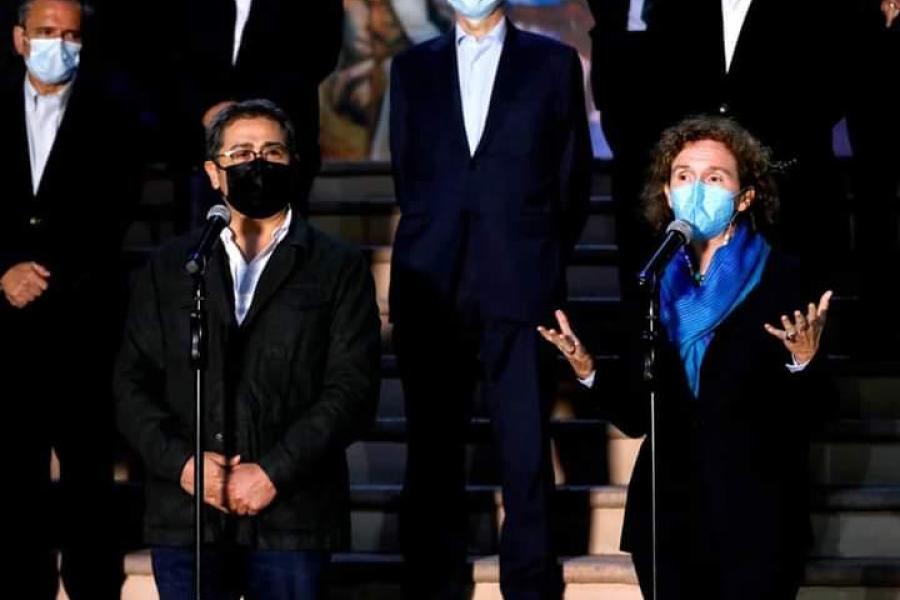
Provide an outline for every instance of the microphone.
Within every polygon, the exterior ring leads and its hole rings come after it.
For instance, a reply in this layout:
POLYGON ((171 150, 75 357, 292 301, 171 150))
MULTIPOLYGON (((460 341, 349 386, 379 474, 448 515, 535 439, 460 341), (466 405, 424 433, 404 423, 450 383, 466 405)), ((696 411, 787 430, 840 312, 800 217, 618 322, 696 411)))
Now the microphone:
POLYGON ((639 284, 643 287, 648 286, 668 264, 676 252, 681 248, 691 243, 693 236, 693 227, 685 220, 674 220, 667 228, 667 234, 662 243, 638 275, 639 284))
POLYGON ((215 242, 223 229, 229 225, 231 218, 230 210, 223 204, 219 204, 212 207, 207 214, 206 226, 195 249, 189 254, 184 268, 190 275, 195 276, 202 274, 205 269, 206 261, 215 242))

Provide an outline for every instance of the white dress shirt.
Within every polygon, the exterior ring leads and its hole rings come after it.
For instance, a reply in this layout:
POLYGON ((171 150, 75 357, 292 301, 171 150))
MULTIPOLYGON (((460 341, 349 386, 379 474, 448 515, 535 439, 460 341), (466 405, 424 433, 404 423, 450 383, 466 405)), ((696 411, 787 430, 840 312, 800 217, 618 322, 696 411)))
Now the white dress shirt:
POLYGON ((292 219, 292 212, 289 207, 284 222, 273 233, 269 244, 262 250, 248 263, 234 239, 234 232, 229 228, 222 229, 220 236, 229 261, 230 269, 234 286, 234 297, 235 317, 238 324, 241 325, 251 306, 258 284, 266 266, 275 250, 287 235, 292 219))
POLYGON ((481 140, 488 115, 492 94, 507 31, 506 19, 502 19, 488 34, 479 40, 463 31, 460 25, 456 25, 457 56, 461 97, 465 128, 470 151, 470 155, 474 155, 481 140))
POLYGON ((41 95, 35 89, 26 74, 24 85, 24 95, 26 124, 31 170, 33 193, 37 194, 43 174, 70 97, 72 86, 71 82, 54 94, 41 95))
POLYGON ((647 27, 643 17, 644 0, 630 0, 628 16, 627 31, 645 31, 647 27))
POLYGON ((243 35, 249 16, 251 8, 252 0, 235 0, 236 8, 236 16, 233 45, 232 65, 236 64, 239 53, 243 35))
POLYGON ((735 51, 746 16, 753 0, 721 0, 723 20, 723 35, 726 73, 729 71, 735 51))

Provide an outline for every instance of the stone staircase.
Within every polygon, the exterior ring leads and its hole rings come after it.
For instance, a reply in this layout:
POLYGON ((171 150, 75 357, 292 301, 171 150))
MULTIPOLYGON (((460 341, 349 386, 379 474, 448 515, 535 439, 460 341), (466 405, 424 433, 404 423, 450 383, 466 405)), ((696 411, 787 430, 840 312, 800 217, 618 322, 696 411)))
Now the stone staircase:
MULTIPOLYGON (((806 600, 900 600, 900 364, 863 362, 854 358, 851 326, 855 305, 852 290, 838 290, 841 298, 834 312, 838 343, 834 360, 841 390, 840 414, 815 441, 812 453, 815 545, 807 569, 805 586, 800 597, 806 600)), ((358 243, 371 259, 383 321, 382 395, 377 422, 365 438, 349 448, 353 537, 349 552, 335 556, 329 580, 330 597, 340 600, 379 600, 399 597, 401 566, 397 536, 397 514, 405 457, 405 422, 400 382, 390 344, 390 326, 386 322, 391 240, 397 217, 387 165, 371 164, 356 165, 328 164, 314 186, 310 219, 316 226, 358 243)), ((627 484, 640 440, 631 440, 572 400, 571 377, 560 363, 560 388, 552 428, 557 489, 553 504, 567 600, 594 598, 628 600, 641 598, 629 557, 618 551, 627 484)), ((606 371, 621 366, 616 353, 622 337, 612 214, 607 166, 598 163, 589 223, 568 271, 572 319, 606 371)), ((475 600, 500 600, 497 553, 499 525, 504 515, 485 408, 476 404, 468 440, 470 548, 475 600)), ((119 517, 130 548, 125 564, 127 575, 123 596, 126 600, 155 600, 149 556, 140 546, 140 469, 126 456, 116 470, 123 508, 119 517)), ((128 236, 128 262, 138 263, 152 247, 172 234, 172 188, 163 170, 149 177, 140 219, 128 236)))

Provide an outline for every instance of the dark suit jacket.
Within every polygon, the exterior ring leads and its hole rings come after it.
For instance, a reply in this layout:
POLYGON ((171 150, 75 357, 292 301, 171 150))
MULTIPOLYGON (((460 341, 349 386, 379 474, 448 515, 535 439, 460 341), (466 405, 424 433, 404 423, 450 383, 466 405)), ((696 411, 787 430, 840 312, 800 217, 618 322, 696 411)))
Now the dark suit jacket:
MULTIPOLYGON (((850 103, 851 111, 848 117, 848 130, 856 165, 854 180, 858 211, 870 215, 872 220, 891 229, 890 219, 885 219, 894 203, 900 176, 900 123, 895 119, 884 119, 882 114, 885 99, 890 98, 895 84, 895 78, 888 75, 896 65, 896 59, 900 54, 900 19, 894 21, 890 29, 885 27, 884 17, 876 3, 872 3, 866 16, 865 27, 857 38, 850 41, 872 58, 857 70, 858 78, 854 85, 855 91, 850 103)), ((874 241, 866 232, 858 231, 859 241, 863 244, 874 241)), ((888 239, 896 236, 896 231, 887 232, 888 239)))
POLYGON ((302 153, 314 152, 318 147, 318 85, 335 68, 342 43, 343 5, 339 0, 318 0, 314 2, 298 2, 294 0, 253 0, 236 65, 232 65, 232 56, 236 8, 233 0, 174 0, 165 3, 165 18, 174 48, 174 69, 178 83, 178 108, 180 115, 199 133, 199 119, 209 107, 223 100, 270 99, 286 110, 297 128, 302 153))
MULTIPOLYGON (((659 384, 657 432, 660 561, 683 565, 700 555, 721 566, 723 582, 745 580, 749 572, 756 571, 759 578, 776 571, 772 565, 800 569, 810 539, 808 467, 810 434, 833 410, 837 398, 828 380, 826 361, 820 354, 802 373, 792 375, 784 365, 791 361, 783 345, 764 331, 763 323, 778 324, 780 315, 804 308, 821 294, 808 289, 795 262, 773 251, 760 284, 717 330, 702 365, 699 399, 691 394, 677 348, 663 336, 659 358, 659 384)), ((649 434, 649 397, 639 375, 640 357, 633 356, 631 377, 621 388, 623 395, 615 398, 607 394, 609 380, 599 373, 591 394, 602 415, 633 437, 649 434)), ((622 549, 649 559, 651 534, 651 457, 649 439, 643 442, 628 491, 622 549)))
POLYGON ((17 322, 34 317, 39 321, 52 314, 63 316, 81 313, 88 324, 97 325, 89 317, 109 308, 110 290, 115 289, 124 225, 139 197, 142 169, 141 153, 142 145, 138 132, 136 115, 113 95, 103 77, 84 68, 78 74, 37 194, 33 194, 25 117, 24 68, 18 66, 4 77, 0 97, 0 116, 4 138, 0 146, 0 172, 3 184, 0 194, 4 218, 4 233, 0 240, 0 274, 19 262, 36 261, 51 270, 50 288, 44 295, 23 310, 12 309, 4 298, 0 304, 0 318, 17 322))
POLYGON ((12 30, 17 21, 16 9, 18 3, 13 0, 4 0, 0 5, 0 67, 4 72, 13 62, 15 55, 12 38, 12 30))
MULTIPOLYGON (((205 514, 209 541, 231 542, 267 550, 336 549, 349 540, 348 481, 345 448, 364 432, 374 417, 379 387, 380 325, 371 274, 360 252, 310 227, 296 217, 287 236, 275 250, 261 278, 249 312, 240 327, 234 317, 233 286, 224 249, 218 241, 207 273, 209 359, 206 382, 206 449, 231 456, 240 454, 244 463, 259 463, 279 490, 274 503, 254 518, 228 517, 209 507, 205 514)), ((192 281, 182 268, 188 251, 197 242, 199 231, 167 244, 140 275, 136 285, 114 380, 120 429, 144 461, 148 470, 145 542, 157 545, 186 545, 192 543, 192 499, 179 485, 180 472, 193 450, 193 373, 188 362, 189 312, 192 302, 192 281)))
POLYGON ((580 61, 575 51, 547 38, 518 30, 509 22, 484 134, 475 156, 471 158, 464 129, 456 61, 455 31, 416 47, 394 58, 391 85, 391 147, 397 198, 402 214, 394 244, 391 297, 392 317, 395 321, 426 314, 435 303, 445 302, 459 291, 460 280, 468 281, 486 317, 536 322, 565 298, 564 262, 583 226, 589 197, 591 156, 580 61), (475 273, 459 274, 466 255, 474 265, 475 273))
POLYGON ((646 32, 627 30, 630 0, 588 0, 596 24, 591 32, 592 44, 591 83, 596 108, 601 111, 604 133, 616 158, 630 159, 634 156, 642 157, 655 142, 661 129, 658 115, 654 121, 660 101, 658 84, 648 71, 651 64, 650 49, 646 32))
POLYGON ((601 0, 591 3, 600 25, 594 32, 596 70, 594 84, 601 98, 611 95, 616 106, 626 106, 630 100, 650 113, 632 115, 632 119, 649 119, 657 133, 686 116, 703 113, 726 114, 735 118, 774 150, 776 160, 799 158, 818 160, 831 153, 831 127, 847 110, 848 93, 854 93, 854 71, 863 65, 856 40, 864 29, 862 3, 830 0, 810 12, 808 4, 797 0, 754 0, 747 14, 729 72, 725 71, 721 2, 717 0, 655 0, 647 17, 647 34, 625 34, 601 7, 601 0), (626 88, 623 63, 650 84, 626 88))

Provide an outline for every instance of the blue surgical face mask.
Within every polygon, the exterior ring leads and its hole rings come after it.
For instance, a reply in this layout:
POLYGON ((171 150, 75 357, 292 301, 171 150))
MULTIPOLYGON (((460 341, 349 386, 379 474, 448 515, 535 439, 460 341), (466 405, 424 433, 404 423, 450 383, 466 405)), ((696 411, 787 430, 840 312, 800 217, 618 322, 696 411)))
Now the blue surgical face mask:
POLYGON ((61 38, 37 38, 30 40, 30 54, 25 60, 29 72, 37 79, 45 84, 54 85, 69 81, 74 75, 80 63, 81 43, 65 41, 61 38))
POLYGON ((673 212, 676 219, 685 220, 693 226, 695 239, 699 241, 707 241, 723 233, 731 223, 736 213, 735 199, 739 194, 720 186, 701 182, 673 187, 670 192, 673 212))
POLYGON ((496 8, 502 4, 504 0, 447 0, 450 5, 460 14, 473 21, 478 21, 490 15, 496 8))

